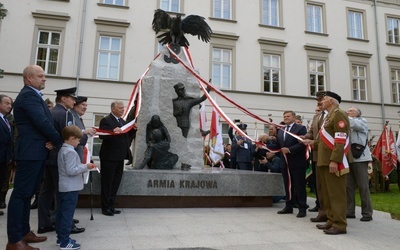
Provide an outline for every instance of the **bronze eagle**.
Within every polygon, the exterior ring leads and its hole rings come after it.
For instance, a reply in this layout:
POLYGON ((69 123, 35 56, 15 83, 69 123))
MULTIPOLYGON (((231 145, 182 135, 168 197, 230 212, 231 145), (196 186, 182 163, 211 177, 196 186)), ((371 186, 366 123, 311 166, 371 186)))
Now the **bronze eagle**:
POLYGON ((171 18, 169 14, 161 9, 157 9, 154 14, 154 17, 152 23, 152 27, 156 34, 162 30, 168 30, 162 34, 157 36, 157 38, 162 38, 158 41, 162 44, 170 44, 188 47, 190 45, 184 34, 188 33, 194 36, 197 36, 200 41, 200 39, 205 42, 209 42, 212 31, 209 25, 205 22, 205 18, 197 15, 190 15, 183 19, 181 19, 181 14, 177 14, 175 18, 171 18))

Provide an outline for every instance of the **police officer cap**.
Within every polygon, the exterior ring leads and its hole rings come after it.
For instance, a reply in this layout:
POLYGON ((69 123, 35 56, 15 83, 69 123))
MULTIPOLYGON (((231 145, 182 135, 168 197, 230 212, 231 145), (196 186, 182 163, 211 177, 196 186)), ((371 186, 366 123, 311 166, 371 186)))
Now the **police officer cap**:
POLYGON ((335 99, 340 103, 341 101, 341 97, 337 94, 333 92, 329 91, 326 91, 325 96, 327 96, 331 97, 335 99))
POLYGON ((179 82, 180 83, 175 84, 174 87, 176 89, 181 89, 185 88, 184 84, 179 82))
POLYGON ((247 124, 239 124, 238 127, 242 130, 246 130, 247 126, 247 124))
POLYGON ((77 88, 75 87, 72 88, 64 89, 55 90, 57 96, 70 96, 76 98, 76 97, 75 93, 77 88))
POLYGON ((76 96, 75 105, 76 105, 80 103, 85 102, 87 101, 88 97, 82 96, 78 96, 77 98, 76 96))

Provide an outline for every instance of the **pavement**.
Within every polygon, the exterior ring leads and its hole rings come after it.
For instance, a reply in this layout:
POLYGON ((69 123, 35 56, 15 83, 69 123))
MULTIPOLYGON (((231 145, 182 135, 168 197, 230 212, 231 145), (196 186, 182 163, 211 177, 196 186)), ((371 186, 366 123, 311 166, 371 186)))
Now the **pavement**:
MULTIPOLYGON (((74 217, 80 220, 78 227, 85 227, 86 231, 80 234, 70 235, 86 250, 179 250, 183 249, 208 250, 220 249, 226 250, 303 249, 311 250, 316 249, 360 249, 364 250, 373 249, 399 249, 400 243, 400 221, 391 219, 390 214, 374 210, 373 221, 367 222, 361 222, 360 207, 356 209, 356 219, 348 219, 347 235, 327 235, 315 227, 316 223, 309 222, 311 217, 315 217, 316 213, 308 212, 306 218, 296 218, 297 209, 291 214, 278 215, 277 212, 284 207, 284 202, 279 202, 268 208, 191 208, 159 209, 123 208, 121 214, 112 216, 103 216, 99 208, 93 209, 93 220, 91 220, 91 209, 77 208, 74 217)), ((59 249, 56 245, 56 232, 45 233, 49 240, 31 245, 42 250, 59 249)), ((6 215, 0 217, 0 249, 4 249, 7 242, 6 223, 6 215)), ((37 210, 31 210, 31 222, 32 230, 37 231, 37 210)), ((309 197, 308 204, 313 207, 315 199, 309 197)))

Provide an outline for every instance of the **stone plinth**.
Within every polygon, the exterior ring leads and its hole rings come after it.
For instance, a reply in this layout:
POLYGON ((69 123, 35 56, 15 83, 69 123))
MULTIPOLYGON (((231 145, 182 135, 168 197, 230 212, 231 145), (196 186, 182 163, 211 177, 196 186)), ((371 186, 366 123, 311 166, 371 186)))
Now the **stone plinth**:
MULTIPOLYGON (((117 207, 210 207, 259 206, 272 206, 271 196, 284 195, 284 191, 283 182, 281 174, 225 169, 210 169, 193 169, 188 171, 174 170, 150 170, 146 169, 140 170, 125 171, 121 185, 118 192, 117 207)), ((100 176, 97 172, 93 172, 93 191, 95 207, 99 207, 100 181, 100 176)), ((79 206, 84 207, 90 206, 89 197, 90 192, 89 185, 86 185, 84 189, 80 194, 79 206)))

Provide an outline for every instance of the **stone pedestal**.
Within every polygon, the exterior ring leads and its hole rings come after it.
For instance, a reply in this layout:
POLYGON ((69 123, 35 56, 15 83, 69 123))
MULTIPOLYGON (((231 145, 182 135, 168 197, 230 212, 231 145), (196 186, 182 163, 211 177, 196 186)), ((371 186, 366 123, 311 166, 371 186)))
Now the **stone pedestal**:
MULTIPOLYGON (((245 206, 264 207, 272 205, 272 196, 284 196, 283 180, 281 174, 225 169, 222 170, 209 168, 207 169, 193 169, 188 171, 174 170, 149 170, 149 169, 126 171, 124 173, 122 182, 117 196, 116 207, 236 207, 245 206)), ((93 172, 93 186, 94 207, 100 207, 100 176, 97 172, 93 172)), ((85 185, 85 189, 80 192, 78 206, 83 207, 90 207, 90 185, 85 185)))
MULTIPOLYGON (((161 120, 168 130, 171 137, 170 152, 177 154, 179 159, 175 167, 180 169, 181 163, 189 164, 194 168, 200 168, 203 164, 203 152, 202 141, 199 129, 199 110, 197 106, 193 107, 191 113, 191 126, 187 138, 183 138, 181 130, 177 125, 176 119, 173 115, 173 108, 172 99, 178 97, 173 86, 179 82, 185 85, 187 96, 198 97, 201 95, 197 79, 180 64, 166 63, 163 56, 169 56, 169 52, 165 47, 160 56, 151 63, 149 70, 142 83, 142 106, 137 121, 138 128, 134 145, 133 166, 137 166, 143 160, 143 156, 146 149, 146 125, 154 114, 160 116, 161 120)), ((182 60, 189 64, 182 51, 179 56, 182 60)))

